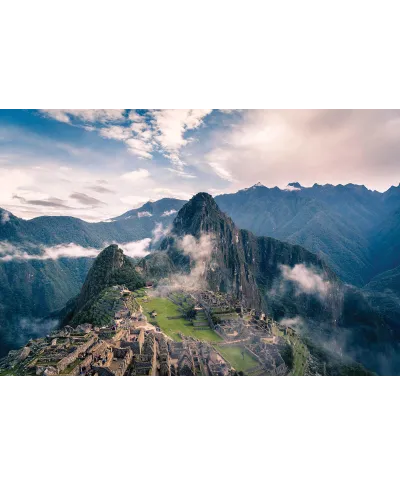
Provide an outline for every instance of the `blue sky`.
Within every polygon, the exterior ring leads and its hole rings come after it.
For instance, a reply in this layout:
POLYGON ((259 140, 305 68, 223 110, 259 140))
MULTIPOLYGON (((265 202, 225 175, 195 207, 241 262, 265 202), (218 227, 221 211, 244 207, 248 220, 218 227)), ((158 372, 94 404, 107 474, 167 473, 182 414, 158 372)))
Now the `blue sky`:
POLYGON ((236 191, 260 182, 266 185, 285 187, 288 182, 298 181, 304 185, 319 183, 358 183, 383 191, 400 180, 400 116, 397 110, 215 110, 208 109, 165 110, 0 110, 0 206, 21 217, 29 218, 44 214, 69 215, 91 220, 101 220, 118 215, 147 201, 167 197, 188 198, 200 190, 213 194, 236 191))

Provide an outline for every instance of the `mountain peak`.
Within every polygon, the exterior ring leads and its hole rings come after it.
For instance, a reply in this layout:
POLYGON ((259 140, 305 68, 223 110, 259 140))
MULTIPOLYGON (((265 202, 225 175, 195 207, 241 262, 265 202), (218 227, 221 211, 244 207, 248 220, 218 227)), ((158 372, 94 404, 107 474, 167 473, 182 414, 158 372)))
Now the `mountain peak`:
POLYGON ((303 189, 304 187, 301 186, 300 183, 296 182, 291 182, 293 183, 289 183, 283 190, 288 191, 299 191, 303 189))
POLYGON ((10 212, 4 209, 0 208, 0 224, 5 224, 10 221, 11 217, 14 218, 15 218, 10 212))
POLYGON ((141 277, 136 271, 133 263, 116 244, 112 244, 104 249, 96 258, 87 276, 80 293, 75 303, 75 306, 71 314, 69 314, 67 320, 69 320, 93 298, 97 296, 104 289, 110 286, 117 285, 123 285, 132 290, 145 286, 141 277))
POLYGON ((219 220, 227 217, 220 210, 212 196, 207 193, 201 192, 194 196, 179 211, 175 219, 173 232, 178 235, 187 234, 191 234, 197 236, 202 232, 208 232, 212 229, 216 229, 219 220))
POLYGON ((257 182, 257 183, 250 187, 243 189, 244 191, 253 190, 259 188, 266 188, 261 182, 257 182))

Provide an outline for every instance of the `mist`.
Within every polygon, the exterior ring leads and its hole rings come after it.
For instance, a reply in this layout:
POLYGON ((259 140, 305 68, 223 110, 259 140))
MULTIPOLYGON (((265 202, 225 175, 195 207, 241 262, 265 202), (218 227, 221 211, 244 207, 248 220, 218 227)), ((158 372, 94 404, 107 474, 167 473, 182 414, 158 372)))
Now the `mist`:
POLYGON ((31 339, 41 338, 50 333, 58 327, 59 323, 58 319, 24 317, 19 317, 11 320, 4 321, 0 323, 0 357, 4 356, 11 350, 13 350, 25 345, 31 339))
POLYGON ((0 221, 1 224, 5 224, 10 221, 10 215, 8 211, 2 211, 0 221))
POLYGON ((151 238, 146 238, 141 240, 124 243, 112 242, 104 244, 102 248, 84 247, 73 243, 50 246, 38 245, 40 246, 30 246, 30 250, 35 251, 39 251, 34 253, 28 252, 26 248, 22 248, 6 242, 0 242, 0 261, 4 262, 17 261, 42 260, 56 260, 60 258, 94 258, 106 247, 110 244, 117 244, 124 252, 128 257, 143 257, 150 253, 150 248, 151 238))
POLYGON ((208 284, 206 278, 207 267, 210 265, 213 251, 213 237, 208 234, 202 234, 198 240, 193 235, 186 235, 182 238, 176 239, 176 245, 182 251, 184 255, 190 257, 190 271, 187 273, 181 273, 175 274, 165 279, 160 281, 157 287, 157 291, 163 295, 173 291, 183 290, 189 292, 204 290, 208 288, 208 284))
POLYGON ((325 299, 329 293, 332 287, 331 283, 315 270, 302 264, 297 264, 292 268, 286 265, 281 265, 282 278, 286 281, 290 281, 294 283, 296 288, 296 295, 303 293, 317 296, 321 299, 325 299))

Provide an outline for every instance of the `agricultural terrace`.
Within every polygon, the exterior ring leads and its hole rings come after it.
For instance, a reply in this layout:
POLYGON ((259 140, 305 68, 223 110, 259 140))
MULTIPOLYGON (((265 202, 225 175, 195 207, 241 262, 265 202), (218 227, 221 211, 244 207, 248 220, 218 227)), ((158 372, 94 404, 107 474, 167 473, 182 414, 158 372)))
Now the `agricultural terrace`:
POLYGON ((222 346, 216 345, 215 348, 222 356, 225 359, 238 371, 246 372, 255 367, 259 366, 259 362, 243 347, 239 346, 222 346))
POLYGON ((150 291, 144 296, 137 296, 137 301, 141 304, 149 322, 159 327, 163 332, 176 341, 180 341, 179 333, 205 341, 213 342, 217 342, 222 340, 211 328, 195 328, 193 324, 182 316, 183 308, 168 298, 162 298, 153 296, 150 291), (157 316, 151 318, 151 312, 156 312, 157 316))

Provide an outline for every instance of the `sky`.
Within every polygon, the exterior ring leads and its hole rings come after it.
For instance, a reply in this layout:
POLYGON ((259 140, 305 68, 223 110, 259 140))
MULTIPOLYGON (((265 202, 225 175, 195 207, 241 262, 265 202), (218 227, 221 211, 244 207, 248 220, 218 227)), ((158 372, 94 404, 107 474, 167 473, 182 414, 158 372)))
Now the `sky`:
POLYGON ((169 197, 187 199, 201 190, 213 195, 235 192, 259 182, 269 187, 285 187, 288 183, 298 181, 303 185, 352 183, 365 185, 371 189, 383 191, 400 182, 400 110, 256 110, 166 109, 162 110, 108 109, 0 110, 0 207, 26 219, 43 215, 68 215, 91 221, 106 220, 143 205, 146 201, 169 197))

